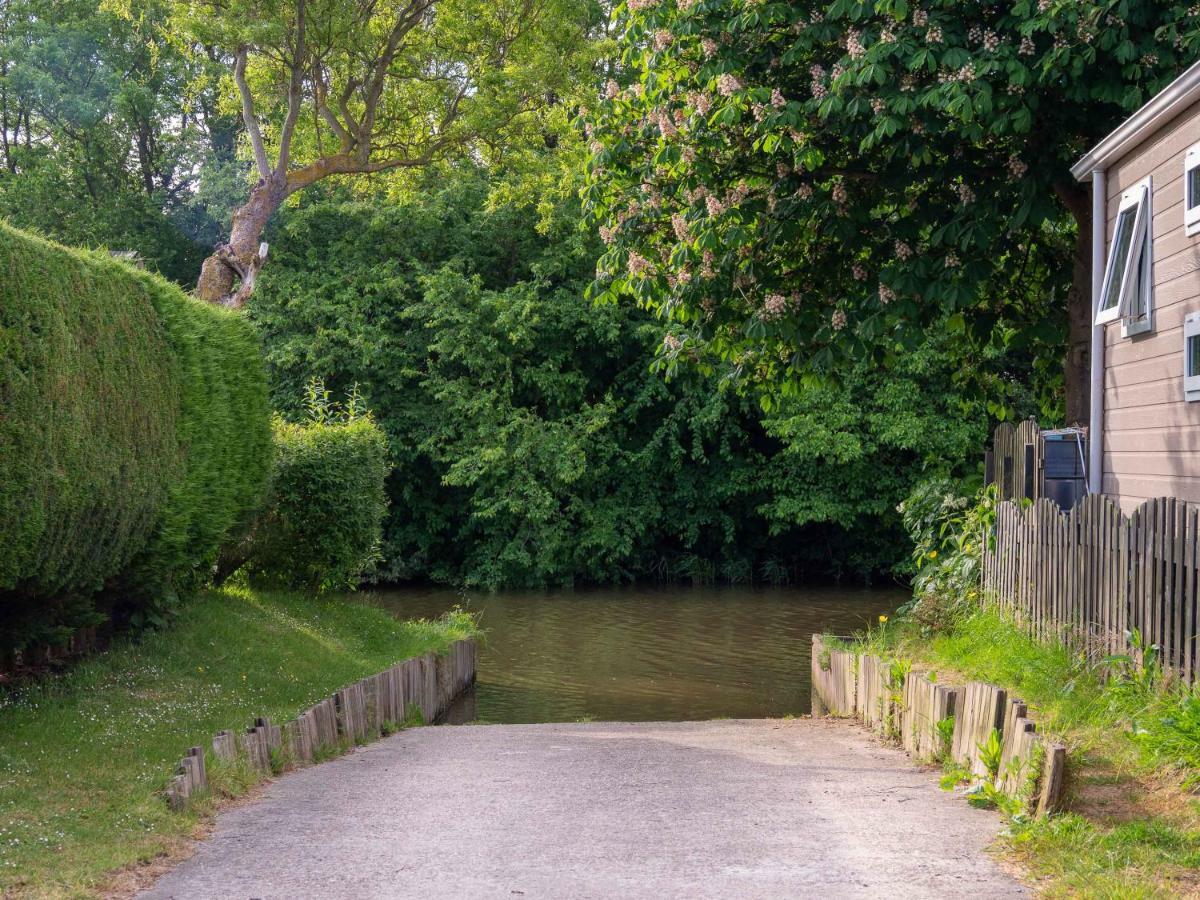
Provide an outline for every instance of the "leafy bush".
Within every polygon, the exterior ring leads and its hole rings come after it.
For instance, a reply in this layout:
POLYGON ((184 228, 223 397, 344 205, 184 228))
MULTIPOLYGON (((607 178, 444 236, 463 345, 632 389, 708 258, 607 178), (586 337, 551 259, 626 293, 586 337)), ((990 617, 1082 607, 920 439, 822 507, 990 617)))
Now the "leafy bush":
POLYGON ((982 556, 995 517, 996 495, 994 487, 984 487, 973 496, 966 496, 960 486, 945 478, 936 478, 920 484, 898 508, 914 546, 912 557, 914 600, 907 610, 925 630, 942 631, 952 626, 964 612, 977 607, 981 594, 982 556))
POLYGON ((361 407, 355 393, 343 408, 331 403, 324 387, 313 383, 308 392, 309 420, 296 424, 277 419, 274 426, 276 454, 270 502, 250 540, 250 573, 266 580, 295 587, 318 588, 354 586, 377 560, 387 504, 385 481, 389 469, 387 440, 382 430, 361 407))
POLYGON ((257 505, 271 455, 265 372, 254 336, 241 316, 197 302, 163 280, 98 254, 68 250, 0 224, 0 460, 0 653, 37 641, 55 642, 81 625, 102 621, 110 612, 144 619, 199 579, 227 530, 257 505))

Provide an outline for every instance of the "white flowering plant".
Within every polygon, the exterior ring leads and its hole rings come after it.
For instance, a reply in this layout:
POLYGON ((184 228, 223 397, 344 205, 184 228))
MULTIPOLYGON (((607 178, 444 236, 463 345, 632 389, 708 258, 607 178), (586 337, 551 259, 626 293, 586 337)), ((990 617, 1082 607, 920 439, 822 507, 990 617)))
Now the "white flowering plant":
MULTIPOLYGON (((609 81, 578 118, 591 147, 584 198, 587 213, 607 242, 591 295, 610 302, 627 296, 667 317, 693 352, 670 357, 669 367, 686 358, 782 390, 837 373, 853 358, 887 364, 938 322, 956 331, 976 349, 1016 334, 1061 361, 1069 341, 1087 344, 1088 265, 1072 267, 1072 258, 1088 253, 1090 202, 1068 173, 1069 164, 1200 54, 1200 21, 1187 4, 1029 0, 1001 3, 954 0, 798 0, 626 0, 614 10, 623 86, 609 81)), ((1068 354, 1067 402, 1079 401, 1087 373, 1083 354, 1068 354)))

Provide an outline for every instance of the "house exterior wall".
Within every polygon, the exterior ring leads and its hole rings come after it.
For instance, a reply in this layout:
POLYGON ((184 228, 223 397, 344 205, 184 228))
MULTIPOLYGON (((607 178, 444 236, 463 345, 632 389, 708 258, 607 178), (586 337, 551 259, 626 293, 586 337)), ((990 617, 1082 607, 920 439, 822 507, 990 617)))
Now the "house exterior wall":
POLYGON ((1200 141, 1200 107, 1198 103, 1175 117, 1110 166, 1107 171, 1107 244, 1111 243, 1122 193, 1148 176, 1152 178, 1153 329, 1147 333, 1124 338, 1119 321, 1105 328, 1103 460, 1103 492, 1118 501, 1127 514, 1148 497, 1170 496, 1200 503, 1200 402, 1185 402, 1183 388, 1183 321, 1186 314, 1200 310, 1200 234, 1187 238, 1183 221, 1183 161, 1187 149, 1200 141))

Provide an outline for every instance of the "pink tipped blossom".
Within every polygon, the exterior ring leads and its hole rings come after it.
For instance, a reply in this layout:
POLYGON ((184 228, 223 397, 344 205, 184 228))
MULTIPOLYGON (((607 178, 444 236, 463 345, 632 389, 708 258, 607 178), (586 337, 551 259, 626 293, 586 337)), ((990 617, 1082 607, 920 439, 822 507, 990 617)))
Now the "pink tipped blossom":
POLYGON ((718 77, 717 87, 718 93, 726 97, 730 97, 742 87, 741 83, 734 75, 725 73, 718 77))
POLYGON ((650 271, 651 265, 647 259, 635 251, 629 253, 627 264, 627 269, 630 275, 636 277, 640 277, 650 271))

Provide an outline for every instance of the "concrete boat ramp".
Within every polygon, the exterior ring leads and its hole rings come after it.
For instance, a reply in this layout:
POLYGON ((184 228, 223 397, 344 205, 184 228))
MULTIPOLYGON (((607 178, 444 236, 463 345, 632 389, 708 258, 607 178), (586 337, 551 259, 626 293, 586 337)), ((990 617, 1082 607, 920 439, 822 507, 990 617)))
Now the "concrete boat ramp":
POLYGON ((996 898, 1024 896, 1027 890, 987 850, 1002 827, 998 814, 972 809, 961 798, 938 789, 936 772, 915 768, 902 752, 876 744, 866 732, 846 723, 800 719, 691 722, 444 726, 407 730, 336 760, 280 777, 255 801, 223 812, 209 841, 141 896, 148 898, 381 898, 757 898, 996 898))

